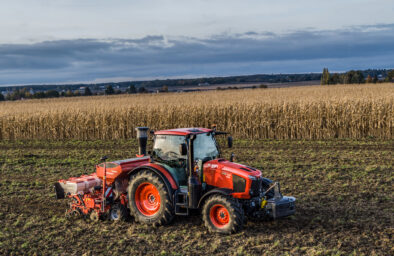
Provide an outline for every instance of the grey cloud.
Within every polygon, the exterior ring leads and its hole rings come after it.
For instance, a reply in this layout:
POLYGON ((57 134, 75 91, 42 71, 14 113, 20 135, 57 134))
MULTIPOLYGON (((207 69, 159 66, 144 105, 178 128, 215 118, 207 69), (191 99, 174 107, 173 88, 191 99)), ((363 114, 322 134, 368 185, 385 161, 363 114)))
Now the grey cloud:
POLYGON ((210 75, 229 75, 263 73, 277 73, 320 72, 322 67, 326 66, 333 70, 343 70, 361 68, 392 68, 394 63, 394 24, 383 24, 372 26, 355 27, 334 31, 324 31, 304 30, 280 35, 268 32, 259 32, 250 31, 244 34, 230 35, 218 35, 207 39, 189 38, 167 38, 163 36, 149 36, 138 39, 109 39, 105 40, 85 39, 50 41, 33 44, 0 45, 0 84, 40 83, 82 81, 91 81, 96 79, 124 77, 134 79, 162 77, 210 75))

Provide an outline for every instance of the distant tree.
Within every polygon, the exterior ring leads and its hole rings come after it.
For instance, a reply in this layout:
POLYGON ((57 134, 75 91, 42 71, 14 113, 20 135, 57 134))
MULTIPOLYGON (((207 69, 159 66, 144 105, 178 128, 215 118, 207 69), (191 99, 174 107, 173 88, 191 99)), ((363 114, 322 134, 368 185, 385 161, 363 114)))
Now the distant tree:
POLYGON ((394 69, 390 70, 387 74, 387 77, 389 81, 392 81, 394 78, 394 69))
POLYGON ((19 89, 14 90, 11 94, 7 95, 9 96, 9 100, 17 100, 21 99, 21 95, 19 89))
POLYGON ((264 84, 260 84, 259 87, 260 88, 268 88, 268 86, 264 84))
POLYGON ((84 96, 91 96, 92 94, 92 93, 89 87, 85 87, 84 96))
POLYGON ((59 92, 55 90, 49 90, 45 93, 46 95, 46 97, 50 98, 59 97, 59 92))
POLYGON ((33 96, 33 98, 40 99, 41 98, 45 98, 46 96, 47 95, 43 92, 36 92, 33 96))
POLYGON ((341 83, 341 78, 339 74, 335 73, 334 74, 330 76, 329 83, 330 84, 337 84, 341 83))
POLYGON ((363 72, 360 70, 359 70, 356 72, 358 77, 358 82, 356 82, 360 84, 365 83, 365 78, 363 72))
POLYGON ((367 84, 372 83, 372 79, 373 80, 371 76, 368 74, 366 81, 367 84))
POLYGON ((360 71, 350 70, 352 71, 349 71, 344 74, 343 75, 342 83, 347 84, 358 84, 365 83, 365 81, 363 73, 360 71))
POLYGON ((73 92, 71 90, 67 90, 65 95, 66 97, 70 97, 74 96, 73 92))
POLYGON ((4 101, 5 99, 4 95, 1 93, 0 94, 0 101, 4 101))
POLYGON ((168 92, 169 90, 167 85, 163 85, 162 89, 160 90, 163 92, 168 92))
POLYGON ((372 82, 375 83, 379 82, 378 81, 378 78, 376 74, 375 74, 372 82))
POLYGON ((25 98, 29 99, 33 97, 33 95, 28 91, 27 90, 24 94, 24 98, 25 98))
POLYGON ((132 94, 137 93, 137 91, 134 85, 132 84, 131 84, 128 89, 128 93, 132 94))
POLYGON ((139 88, 138 89, 138 93, 145 93, 148 91, 144 88, 146 87, 141 87, 139 88))
POLYGON ((321 85, 328 85, 330 80, 330 74, 328 70, 328 68, 324 68, 322 74, 321 81, 321 85))
POLYGON ((350 82, 350 75, 348 72, 344 74, 342 74, 341 79, 341 83, 344 84, 349 84, 350 82))
POLYGON ((360 72, 362 71, 349 71, 351 72, 351 76, 350 83, 353 84, 357 84, 364 83, 364 78, 362 73, 360 72))
POLYGON ((113 89, 112 85, 108 85, 105 90, 105 94, 110 95, 115 93, 114 89, 113 89))

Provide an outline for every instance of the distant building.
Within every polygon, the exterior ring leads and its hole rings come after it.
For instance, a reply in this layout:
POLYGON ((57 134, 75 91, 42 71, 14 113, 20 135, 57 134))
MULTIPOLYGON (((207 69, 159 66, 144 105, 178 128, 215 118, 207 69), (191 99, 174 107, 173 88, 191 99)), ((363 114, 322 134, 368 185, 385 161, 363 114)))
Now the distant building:
POLYGON ((29 93, 32 95, 34 95, 35 92, 34 92, 33 88, 30 88, 29 93))
POLYGON ((86 87, 82 87, 84 86, 81 87, 78 89, 79 93, 83 95, 84 93, 85 95, 86 87))
POLYGON ((211 85, 207 82, 203 83, 199 83, 198 86, 207 86, 211 85))

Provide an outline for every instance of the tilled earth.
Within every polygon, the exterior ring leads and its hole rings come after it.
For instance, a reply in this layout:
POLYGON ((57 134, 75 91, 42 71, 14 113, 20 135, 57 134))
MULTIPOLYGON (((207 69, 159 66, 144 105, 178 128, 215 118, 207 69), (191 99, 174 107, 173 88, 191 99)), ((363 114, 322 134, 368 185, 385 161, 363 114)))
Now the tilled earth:
POLYGON ((248 222, 241 233, 226 236, 208 233, 198 213, 190 217, 177 217, 172 224, 156 228, 136 223, 132 219, 125 223, 113 223, 106 221, 96 223, 83 219, 66 219, 64 215, 68 200, 55 200, 52 185, 56 180, 92 172, 102 155, 108 155, 113 160, 132 157, 137 152, 136 141, 69 141, 65 142, 31 141, 0 142, 0 255, 101 255, 209 255, 213 254, 226 255, 394 255, 393 235, 394 231, 393 211, 394 141, 368 140, 294 141, 275 141, 271 140, 257 141, 238 140, 231 151, 225 150, 224 155, 228 157, 232 151, 236 154, 236 161, 261 169, 264 176, 280 182, 283 194, 295 196, 297 200, 297 211, 295 216, 274 221, 248 222))

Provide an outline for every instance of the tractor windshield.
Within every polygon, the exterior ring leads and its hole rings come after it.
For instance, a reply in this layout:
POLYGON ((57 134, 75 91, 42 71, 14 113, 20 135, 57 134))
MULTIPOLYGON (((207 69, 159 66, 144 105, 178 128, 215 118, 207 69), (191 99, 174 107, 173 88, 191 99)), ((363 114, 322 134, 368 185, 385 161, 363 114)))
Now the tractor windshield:
POLYGON ((214 159, 218 157, 219 153, 218 149, 216 145, 216 142, 213 136, 209 133, 203 133, 201 134, 197 134, 196 138, 194 141, 194 159, 200 159, 209 158, 214 159))
POLYGON ((156 135, 155 141, 153 149, 155 156, 162 160, 166 161, 170 161, 182 159, 186 159, 186 156, 182 156, 179 151, 179 145, 183 143, 185 143, 185 137, 183 136, 165 135, 156 135))
MULTIPOLYGON (((186 160, 188 156, 182 156, 179 151, 179 145, 186 142, 185 136, 171 135, 156 135, 155 142, 153 148, 153 152, 154 156, 160 160, 173 162, 174 161, 182 160, 186 160)), ((204 133, 200 134, 197 134, 194 143, 194 159, 200 159, 202 160, 206 158, 214 159, 218 157, 219 153, 214 137, 209 133, 204 133)))

